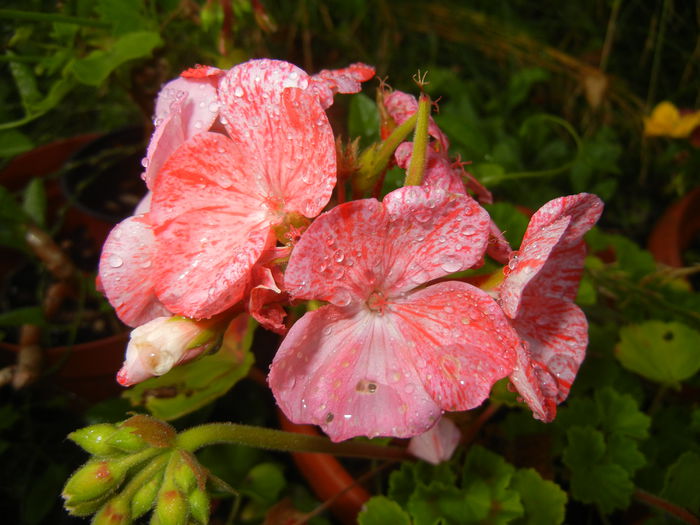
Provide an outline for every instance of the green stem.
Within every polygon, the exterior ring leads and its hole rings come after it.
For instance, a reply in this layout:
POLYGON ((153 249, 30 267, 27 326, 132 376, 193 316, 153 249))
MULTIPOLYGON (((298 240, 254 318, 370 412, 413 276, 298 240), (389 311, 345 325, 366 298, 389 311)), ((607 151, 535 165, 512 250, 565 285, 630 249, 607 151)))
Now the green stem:
POLYGON ((428 132, 430 112, 430 100, 427 95, 421 94, 419 101, 415 131, 413 141, 413 148, 410 163, 405 182, 405 186, 420 185, 423 179, 427 158, 427 151, 429 136, 428 132))
POLYGON ((51 13, 44 13, 27 11, 10 9, 0 9, 0 18, 38 22, 50 22, 61 23, 84 26, 99 28, 109 28, 111 24, 95 20, 51 13))
POLYGON ((401 124, 395 128, 389 136, 383 142, 378 152, 373 166, 378 168, 379 172, 386 165, 398 146, 403 142, 416 125, 418 114, 414 114, 401 124))
POLYGON ((214 444, 228 443, 275 450, 297 452, 325 453, 340 456, 384 459, 389 460, 407 459, 410 457, 404 449, 399 447, 386 447, 365 443, 351 442, 333 443, 329 439, 319 436, 312 436, 259 427, 229 423, 212 423, 189 429, 179 434, 177 438, 177 447, 192 452, 202 447, 214 444))
POLYGON ((679 506, 669 501, 649 493, 640 489, 636 489, 634 493, 634 498, 648 505, 661 510, 689 525, 700 525, 700 519, 695 515, 686 509, 679 506))

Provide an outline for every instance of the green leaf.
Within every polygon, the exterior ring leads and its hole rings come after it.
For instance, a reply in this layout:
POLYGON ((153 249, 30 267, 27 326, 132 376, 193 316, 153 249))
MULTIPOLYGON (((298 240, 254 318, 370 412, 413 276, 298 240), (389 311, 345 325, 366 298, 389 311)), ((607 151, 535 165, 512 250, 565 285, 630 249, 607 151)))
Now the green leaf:
POLYGON ((145 17, 144 10, 144 3, 139 0, 98 0, 96 10, 100 16, 100 20, 109 24, 113 27, 113 35, 120 36, 132 32, 141 31, 151 29, 153 24, 145 17))
POLYGON ((417 462, 413 463, 403 463, 400 469, 391 473, 389 480, 388 496, 402 505, 406 505, 415 489, 419 485, 426 485, 434 481, 447 485, 455 485, 456 481, 456 477, 452 471, 448 462, 444 462, 438 465, 432 465, 425 462, 417 462))
POLYGON ((595 392, 595 398, 600 424, 603 430, 609 433, 639 439, 644 439, 648 437, 648 430, 651 423, 650 417, 640 411, 637 403, 631 395, 618 393, 611 387, 605 387, 595 392))
POLYGON ((100 86, 113 71, 126 62, 135 59, 149 56, 155 47, 162 45, 162 41, 158 33, 149 31, 139 31, 125 34, 120 37, 110 49, 93 51, 85 58, 77 60, 72 64, 72 70, 77 80, 82 83, 93 86, 100 86))
POLYGON ((280 493, 285 486, 286 482, 280 466, 274 463, 261 463, 252 468, 246 477, 239 489, 241 493, 245 494, 255 500, 262 505, 269 506, 275 503, 278 499, 280 493))
POLYGON ((352 138, 361 137, 360 144, 361 148, 366 148, 371 144, 380 140, 379 129, 380 124, 378 110, 374 101, 369 97, 362 93, 358 93, 351 98, 349 110, 348 123, 348 135, 352 138))
POLYGON ((516 72, 510 77, 507 89, 505 93, 505 100, 509 108, 513 108, 523 102, 529 94, 535 84, 548 80, 550 76, 548 72, 541 68, 525 68, 516 72))
POLYGON ((506 174, 504 169, 501 165, 493 163, 481 162, 483 163, 476 163, 470 166, 470 171, 484 186, 496 185, 506 178, 506 174))
MULTIPOLYGON (((31 113, 31 109, 37 102, 41 100, 42 96, 38 88, 36 78, 30 66, 24 63, 16 62, 10 62, 9 66, 15 82, 16 87, 19 93, 21 102, 27 113, 31 113)), ((7 54, 13 56, 12 52, 7 54)))
POLYGON ((41 307, 35 306, 37 307, 27 307, 19 308, 0 313, 0 326, 19 326, 23 324, 28 324, 41 325, 45 324, 45 319, 41 307))
POLYGON ((388 524, 395 525, 411 525, 411 520, 409 515, 403 510, 399 504, 383 496, 374 496, 363 507, 363 509, 358 516, 358 525, 384 525, 388 524))
POLYGON ((621 170, 617 164, 622 151, 621 145, 610 128, 603 127, 591 138, 582 140, 581 147, 571 169, 570 179, 575 192, 590 191, 593 177, 601 177, 607 175, 606 179, 610 179, 610 175, 619 174, 621 170))
POLYGON ((690 451, 681 455, 678 459, 668 470, 666 474, 664 487, 660 495, 665 498, 684 507, 697 514, 700 510, 700 492, 697 487, 700 487, 700 454, 690 451))
POLYGON ((69 474, 68 466, 58 463, 51 463, 42 468, 40 475, 36 475, 30 484, 27 493, 23 496, 22 507, 22 523, 28 525, 37 525, 42 523, 46 523, 45 519, 56 503, 56 495, 59 494, 64 483, 69 474))
MULTIPOLYGON (((163 376, 149 379, 126 391, 123 395, 134 405, 144 405, 157 419, 170 420, 177 419, 206 405, 228 392, 238 381, 246 376, 255 359, 249 350, 255 325, 252 321, 236 336, 227 336, 233 332, 230 328, 219 351, 173 369, 163 376), (167 396, 159 396, 158 392, 166 392, 167 396)), ((232 323, 246 323, 246 316, 241 316, 232 323)))
POLYGON ((616 356, 624 367, 650 380, 669 386, 679 388, 681 382, 695 375, 700 369, 700 333, 679 322, 665 322, 653 320, 642 323, 623 327, 620 331, 620 341, 616 348, 616 356))
POLYGON ((415 525, 432 525, 440 521, 448 525, 482 521, 487 517, 491 508, 491 500, 489 490, 485 483, 476 484, 466 492, 461 490, 454 486, 438 482, 433 482, 428 485, 419 484, 408 501, 407 507, 413 518, 415 525))
POLYGON ((517 519, 512 523, 523 525, 555 525, 563 523, 565 516, 566 506, 568 498, 566 493, 556 483, 543 479, 535 469, 520 469, 513 476, 511 482, 511 488, 518 492, 525 512, 524 517, 517 519))
POLYGON ((638 470, 646 464, 646 457, 640 452, 636 441, 627 437, 617 434, 610 435, 606 443, 606 455, 610 462, 622 466, 631 477, 638 470))
POLYGON ((30 138, 21 132, 14 130, 0 131, 0 158, 11 157, 20 154, 33 148, 34 144, 30 138))
POLYGON ((574 498, 585 503, 592 503, 598 505, 602 512, 608 513, 616 509, 627 507, 634 488, 627 471, 620 465, 606 462, 606 444, 602 433, 590 427, 573 427, 567 431, 568 444, 563 453, 563 461, 571 470, 571 493, 574 498))
POLYGON ((47 199, 45 187, 42 179, 38 178, 33 178, 24 191, 23 208, 26 213, 38 226, 45 227, 46 223, 47 199))

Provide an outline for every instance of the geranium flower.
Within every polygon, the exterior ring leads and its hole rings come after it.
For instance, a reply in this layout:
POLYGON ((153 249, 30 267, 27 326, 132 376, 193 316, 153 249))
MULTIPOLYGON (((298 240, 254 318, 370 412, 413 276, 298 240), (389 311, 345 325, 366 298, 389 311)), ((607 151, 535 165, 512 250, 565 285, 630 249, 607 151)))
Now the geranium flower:
POLYGON ((292 298, 326 300, 329 304, 306 314, 291 327, 271 365, 269 383, 280 407, 292 422, 318 424, 335 442, 358 435, 410 437, 427 431, 445 410, 463 410, 477 407, 488 395, 493 382, 511 373, 519 340, 499 306, 488 294, 463 282, 446 282, 423 286, 433 280, 481 263, 486 246, 490 217, 473 199, 434 188, 403 187, 387 195, 382 203, 372 199, 347 202, 318 217, 306 231, 292 253, 285 275, 285 285, 292 298))
POLYGON ((533 411, 535 418, 550 422, 555 417, 557 404, 565 400, 585 354, 588 338, 586 316, 574 302, 580 281, 586 249, 582 237, 596 223, 602 212, 603 203, 597 196, 583 193, 552 200, 539 209, 531 218, 519 251, 514 253, 504 271, 505 277, 498 290, 499 301, 518 333, 526 343, 518 348, 518 366, 510 377, 514 386, 533 411))
MULTIPOLYGON (((191 82, 217 82, 218 117, 226 134, 207 131, 193 134, 167 156, 157 174, 147 178, 153 191, 150 210, 136 222, 151 230, 150 237, 135 250, 111 237, 106 243, 101 262, 101 280, 109 299, 125 322, 134 326, 145 317, 129 315, 126 298, 157 298, 158 304, 170 312, 192 318, 208 318, 227 309, 242 299, 251 277, 251 270, 262 253, 276 243, 271 228, 283 221, 286 214, 297 213, 307 217, 315 217, 328 201, 335 183, 335 150, 333 133, 318 95, 318 87, 327 81, 320 79, 313 83, 306 73, 292 64, 273 60, 256 60, 234 67, 219 78, 218 70, 203 72, 203 79, 187 78, 191 82), (120 258, 124 266, 135 253, 149 254, 147 268, 145 261, 137 277, 126 277, 126 266, 115 267, 109 263, 120 258)), ((192 128, 197 130, 197 120, 176 103, 168 116, 181 127, 195 119, 192 128)))

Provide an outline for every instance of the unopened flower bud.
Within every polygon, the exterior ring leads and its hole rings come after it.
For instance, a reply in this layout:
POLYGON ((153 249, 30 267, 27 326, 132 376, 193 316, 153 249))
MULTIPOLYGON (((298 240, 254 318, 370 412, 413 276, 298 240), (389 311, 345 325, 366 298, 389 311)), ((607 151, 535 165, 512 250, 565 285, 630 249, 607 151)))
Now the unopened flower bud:
POLYGON ((206 491, 197 487, 189 494, 188 499, 191 516, 195 521, 202 524, 206 524, 209 522, 210 510, 210 500, 206 491))
POLYGON ((155 517, 159 525, 184 525, 188 523, 189 513, 189 506, 186 496, 180 491, 170 484, 170 488, 160 491, 156 504, 155 513, 155 517))
POLYGON ((150 510, 153 506, 162 483, 163 477, 163 472, 161 471, 138 489, 131 501, 131 513, 134 520, 142 516, 150 510))
POLYGON ((108 441, 118 428, 115 425, 107 423, 101 423, 79 429, 69 434, 68 438, 72 440, 90 454, 98 456, 106 456, 117 455, 121 453, 120 449, 115 449, 108 441))
POLYGON ((77 470, 68 480, 62 493, 67 506, 73 506, 77 504, 94 500, 108 493, 116 488, 124 478, 128 469, 128 464, 115 460, 100 459, 88 461, 85 465, 77 470))
POLYGON ((198 484, 198 477, 194 469, 199 467, 195 459, 185 455, 188 452, 180 451, 178 460, 172 471, 173 480, 176 486, 186 494, 189 494, 198 484))
POLYGON ((132 520, 130 512, 130 507, 129 502, 122 498, 117 497, 107 502, 94 517, 92 521, 92 525, 124 525, 131 524, 132 520))
POLYGON ((120 426, 112 435, 108 440, 108 443, 115 448, 128 453, 138 452, 143 449, 148 445, 140 436, 135 433, 133 428, 126 426, 120 426))
POLYGON ((220 342, 222 333, 216 320, 194 321, 180 316, 156 318, 134 329, 131 333, 131 338, 126 350, 126 359, 117 377, 118 382, 126 387, 154 376, 163 375, 176 365, 181 364, 215 348, 220 342))

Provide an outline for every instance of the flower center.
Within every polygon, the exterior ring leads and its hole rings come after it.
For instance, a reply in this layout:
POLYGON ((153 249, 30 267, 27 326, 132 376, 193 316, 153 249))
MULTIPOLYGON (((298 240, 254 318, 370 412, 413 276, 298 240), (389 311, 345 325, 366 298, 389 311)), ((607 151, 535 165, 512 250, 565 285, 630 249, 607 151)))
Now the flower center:
POLYGON ((386 308, 388 308, 388 301, 382 292, 378 291, 373 291, 370 295, 366 302, 367 307, 372 311, 376 312, 380 315, 384 314, 386 308))

